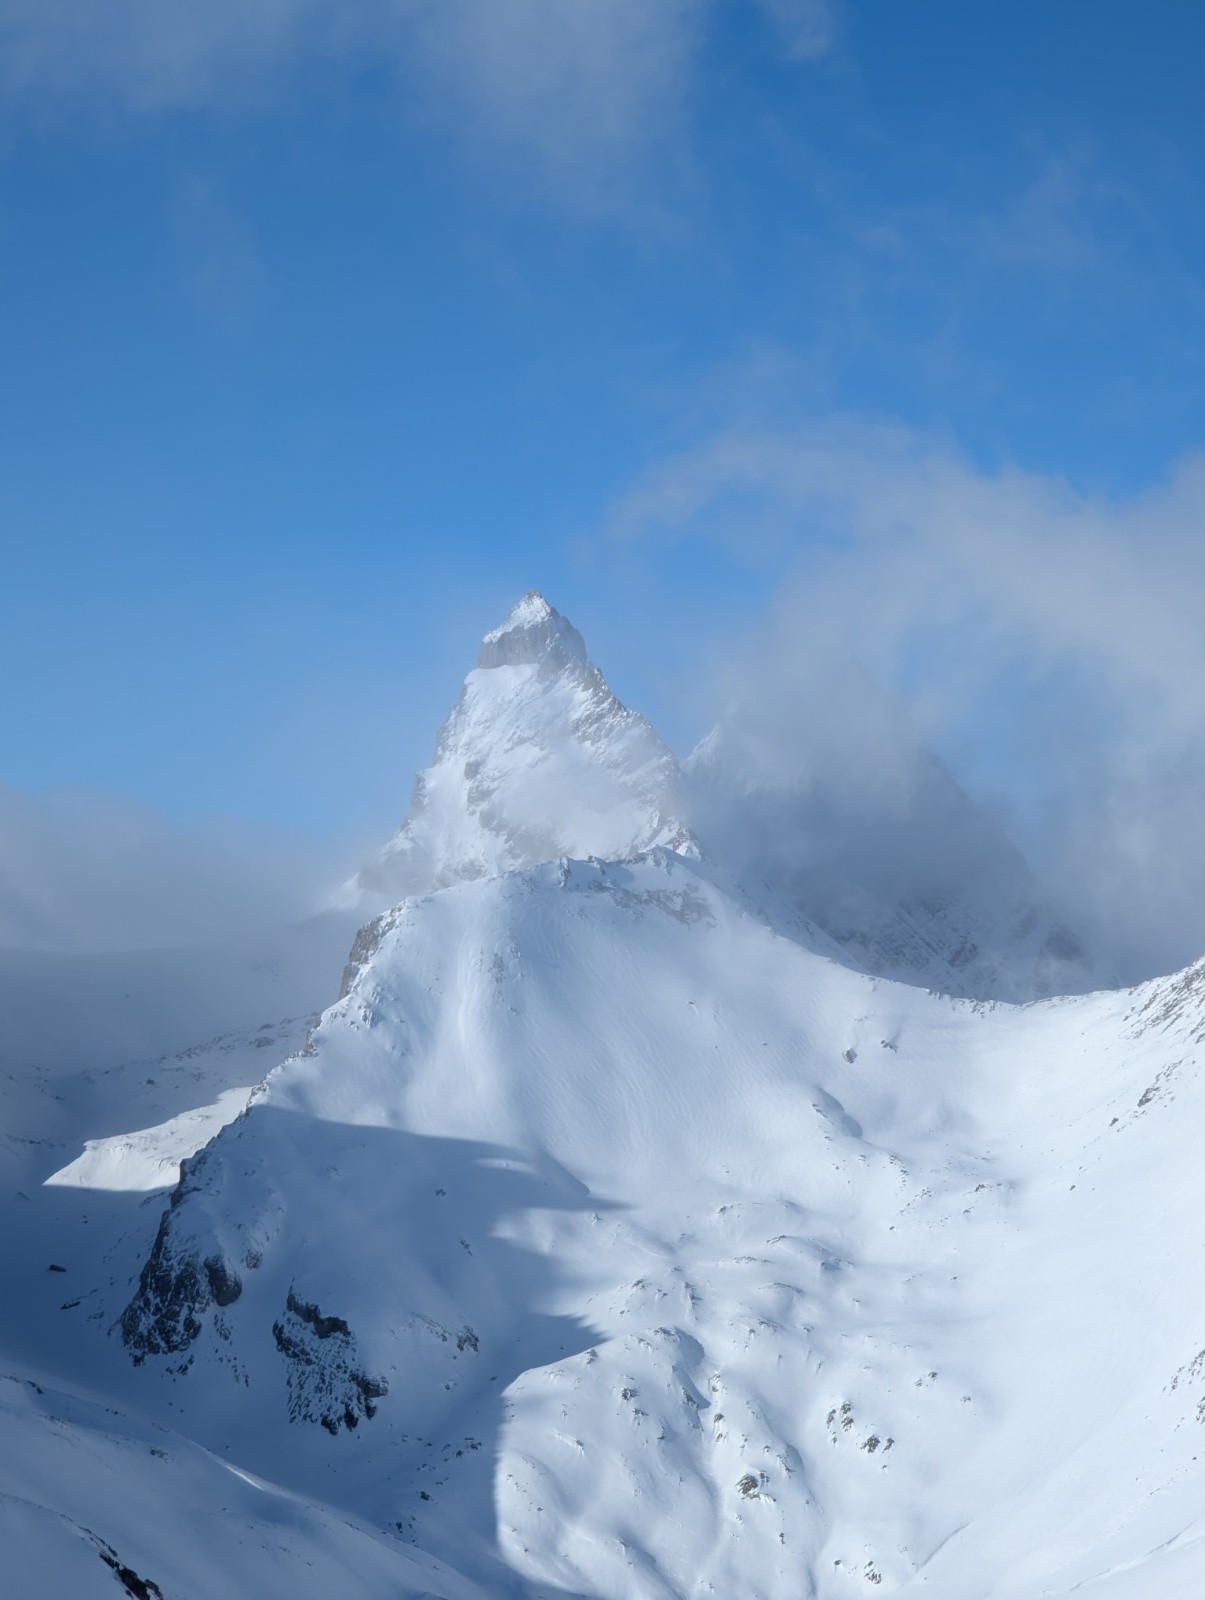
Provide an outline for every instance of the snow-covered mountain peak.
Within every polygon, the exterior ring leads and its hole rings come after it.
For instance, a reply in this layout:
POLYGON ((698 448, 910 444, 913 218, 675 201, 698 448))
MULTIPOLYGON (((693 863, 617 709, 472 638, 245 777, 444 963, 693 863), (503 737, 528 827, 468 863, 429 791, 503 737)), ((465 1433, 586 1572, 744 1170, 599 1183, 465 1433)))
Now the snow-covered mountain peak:
POLYGON ((479 648, 478 667, 482 669, 553 662, 561 666, 570 660, 588 664, 586 645, 579 631, 535 590, 530 590, 513 608, 505 622, 485 635, 479 648))
POLYGON ((806 718, 795 738, 785 739, 753 708, 717 727, 681 767, 645 719, 619 702, 592 661, 579 630, 533 589, 482 639, 477 662, 439 734, 433 763, 417 778, 407 819, 357 879, 375 911, 408 897, 566 857, 620 860, 660 846, 697 855, 700 841, 714 867, 735 881, 773 924, 863 970, 971 998, 1020 1000, 1093 987, 1097 974, 1003 830, 969 800, 939 760, 911 735, 898 709, 859 676, 838 685, 843 719, 857 719, 857 738, 809 740, 806 718))
POLYGON ((523 597, 500 626, 484 635, 477 663, 438 736, 433 763, 416 780, 409 813, 398 832, 359 876, 362 890, 394 900, 568 856, 621 859, 660 845, 679 850, 692 848, 689 833, 677 816, 678 764, 646 720, 614 697, 575 627, 534 590, 523 597))

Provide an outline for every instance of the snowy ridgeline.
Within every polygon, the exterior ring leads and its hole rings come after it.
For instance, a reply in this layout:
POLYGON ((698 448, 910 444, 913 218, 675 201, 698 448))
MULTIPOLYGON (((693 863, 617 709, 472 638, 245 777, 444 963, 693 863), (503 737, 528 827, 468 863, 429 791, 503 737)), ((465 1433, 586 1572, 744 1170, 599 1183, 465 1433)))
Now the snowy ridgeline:
MULTIPOLYGON (((1006 841, 994 854, 998 899, 951 901, 883 871, 758 881, 747 854, 715 854, 700 803, 648 726, 614 701, 565 620, 532 596, 486 641, 402 831, 364 877, 365 893, 403 880, 409 895, 361 931, 338 1000, 311 1030, 240 1023, 199 1054, 88 1068, 118 1096, 156 1084, 155 1113, 125 1128, 70 1115, 83 1090, 43 1062, 38 1084, 59 1134, 9 1149, 20 1196, 8 1230, 3 1517, 21 1594, 118 1592, 122 1569, 165 1595, 323 1594, 799 1600, 901 1592, 932 1600, 1130 1599, 1204 1592, 1205 1329, 1194 1226, 1205 1178, 1196 1150, 1205 968, 1136 989, 1013 1004, 945 996, 857 970, 908 961, 913 937, 945 964, 954 934, 977 945, 955 971, 1039 985, 1078 963, 1006 841), (247 1107, 186 1165, 167 1207, 152 1191, 225 1090, 213 1120, 247 1107), (249 1097, 233 1092, 268 1036, 294 1050, 249 1097), (852 932, 835 917, 861 893, 873 917, 852 932)), ((967 806, 941 770, 921 761, 917 790, 967 806)), ((8 1092, 30 1120, 42 1103, 14 1071, 8 1092)), ((273 1014, 303 1012, 286 983, 273 1014)))

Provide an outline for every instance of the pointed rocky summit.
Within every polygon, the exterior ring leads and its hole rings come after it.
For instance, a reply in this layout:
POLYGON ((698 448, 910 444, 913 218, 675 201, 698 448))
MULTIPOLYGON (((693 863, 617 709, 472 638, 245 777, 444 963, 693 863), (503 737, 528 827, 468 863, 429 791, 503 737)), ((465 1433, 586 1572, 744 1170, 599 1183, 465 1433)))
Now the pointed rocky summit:
POLYGON ((564 667, 570 660, 588 664, 588 654, 581 634, 535 590, 530 590, 515 606, 503 624, 486 634, 479 647, 478 668, 485 669, 507 666, 530 665, 548 662, 564 667))
POLYGON ((643 717, 621 705, 591 661, 580 633, 535 590, 519 601, 503 624, 483 637, 477 663, 438 736, 433 764, 417 777, 409 812, 401 828, 359 876, 360 887, 369 893, 397 899, 563 857, 619 859, 657 847, 689 848, 689 836, 678 816, 678 769, 674 757, 643 717))

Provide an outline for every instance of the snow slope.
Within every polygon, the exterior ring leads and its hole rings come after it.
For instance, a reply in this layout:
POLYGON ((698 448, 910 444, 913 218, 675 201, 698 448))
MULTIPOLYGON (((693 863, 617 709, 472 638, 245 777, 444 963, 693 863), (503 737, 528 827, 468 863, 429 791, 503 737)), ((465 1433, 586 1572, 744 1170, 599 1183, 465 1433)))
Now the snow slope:
POLYGON ((188 1442, 172 1430, 24 1374, 5 1372, 0 1379, 0 1532, 6 1596, 112 1600, 121 1593, 166 1600, 227 1594, 299 1596, 319 1600, 338 1594, 356 1600, 443 1595, 449 1600, 486 1600, 481 1592, 417 1552, 404 1550, 371 1529, 275 1487, 188 1442))
MULTIPOLYGON (((792 1600, 895 1593, 933 1600, 1130 1599, 1205 1592, 1200 1452, 1205 1424, 1205 1320, 1199 1239, 1205 964, 1133 991, 1067 996, 1022 1006, 953 998, 858 971, 884 954, 882 921, 843 945, 784 908, 783 886, 734 881, 735 854, 698 847, 678 822, 679 774, 647 725, 611 700, 572 627, 533 595, 490 637, 382 869, 411 891, 357 935, 338 999, 311 1030, 309 1011, 338 980, 333 924, 273 964, 235 952, 205 958, 205 982, 164 956, 107 972, 6 963, 18 1050, 4 1061, 5 1171, 0 1322, 0 1510, 17 1594, 119 1592, 124 1568, 168 1597, 346 1594, 589 1600, 792 1600), (197 1155, 187 1149, 242 1106, 197 1155)), ((980 929, 1012 913, 986 895, 980 929)))
POLYGON ((189 1165, 121 1325, 142 1404, 171 1407, 190 1433, 299 1493, 329 1500, 456 1562, 491 1593, 638 1596, 918 1593, 958 1600, 1065 1593, 1107 1577, 1117 1594, 1148 1594, 1162 1562, 1187 1562, 1201 1527, 1198 1406, 1205 1402, 1198 1241, 1161 1224, 1205 1200, 1192 1119, 1170 1105, 1202 1096, 1191 1054, 1203 1029, 1200 971, 1138 992, 988 1009, 865 978, 776 935, 727 897, 699 865, 662 850, 624 865, 566 863, 454 888, 397 909, 345 998, 326 1014, 307 1054, 278 1067, 244 1116, 189 1165))

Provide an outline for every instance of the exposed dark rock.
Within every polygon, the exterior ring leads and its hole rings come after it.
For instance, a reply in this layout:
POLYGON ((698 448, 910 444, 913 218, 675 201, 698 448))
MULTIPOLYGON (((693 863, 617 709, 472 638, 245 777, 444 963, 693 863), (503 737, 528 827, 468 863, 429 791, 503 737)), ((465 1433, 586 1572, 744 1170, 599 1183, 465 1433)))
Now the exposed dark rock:
POLYGON ((303 1300, 290 1288, 284 1315, 273 1324, 272 1332, 278 1350, 286 1362, 290 1421, 315 1421, 334 1436, 342 1426, 354 1431, 362 1417, 370 1419, 376 1414, 375 1402, 388 1392, 386 1380, 366 1374, 358 1368, 356 1342, 345 1319, 322 1314, 317 1305, 303 1300))
POLYGON ((155 1582, 142 1578, 130 1568, 122 1563, 113 1550, 108 1545, 100 1545, 98 1553, 103 1563, 113 1571, 127 1594, 137 1600, 163 1600, 162 1591, 155 1582))
POLYGON ((318 1338, 327 1339, 335 1335, 350 1337, 350 1330, 346 1320, 332 1316, 323 1316, 316 1305, 300 1301, 290 1288, 286 1303, 287 1309, 311 1327, 318 1338))
POLYGON ((187 1349, 202 1331, 201 1315, 216 1298, 220 1305, 230 1304, 241 1292, 241 1282, 218 1256, 208 1257, 203 1264, 194 1255, 177 1255, 170 1237, 171 1211, 164 1213, 150 1254, 141 1271, 135 1295, 118 1320, 121 1336, 136 1365, 141 1365, 148 1355, 177 1354, 187 1349))
POLYGON ((228 1306, 236 1301, 242 1293, 241 1279, 226 1263, 222 1257, 215 1255, 205 1259, 203 1265, 208 1286, 213 1302, 222 1307, 228 1306))

